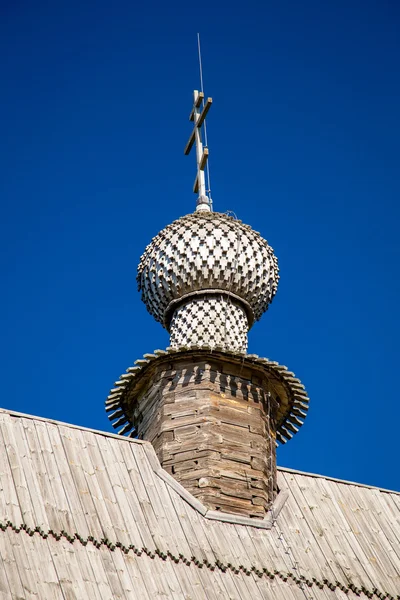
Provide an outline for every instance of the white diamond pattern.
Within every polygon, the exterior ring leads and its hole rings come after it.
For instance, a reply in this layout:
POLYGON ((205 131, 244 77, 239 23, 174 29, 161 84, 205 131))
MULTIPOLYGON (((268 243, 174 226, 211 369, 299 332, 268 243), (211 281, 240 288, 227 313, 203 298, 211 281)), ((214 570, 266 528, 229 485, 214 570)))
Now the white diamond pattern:
POLYGON ((231 302, 228 297, 214 296, 194 297, 176 309, 173 316, 170 327, 170 345, 174 348, 197 346, 207 344, 212 348, 216 346, 235 351, 246 352, 247 348, 247 341, 248 321, 244 310, 239 306, 231 302))

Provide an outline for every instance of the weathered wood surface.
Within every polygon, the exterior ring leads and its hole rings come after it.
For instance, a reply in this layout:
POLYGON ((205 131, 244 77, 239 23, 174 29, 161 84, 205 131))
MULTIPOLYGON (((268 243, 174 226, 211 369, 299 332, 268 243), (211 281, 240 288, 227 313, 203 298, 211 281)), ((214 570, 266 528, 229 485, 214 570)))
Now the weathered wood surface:
POLYGON ((275 441, 276 437, 274 416, 277 411, 278 403, 270 392, 271 386, 267 376, 260 377, 260 371, 227 362, 207 360, 198 365, 183 359, 174 361, 173 370, 161 365, 135 408, 134 417, 139 437, 151 442, 163 467, 194 496, 211 510, 242 515, 251 518, 263 518, 276 497, 275 441), (244 378, 243 369, 248 378, 244 378))
MULTIPOLYGON (((143 426, 147 429, 156 401, 158 390, 155 386, 144 400, 143 396, 150 382, 154 382, 156 372, 170 379, 172 391, 175 389, 177 381, 174 363, 183 361, 187 363, 187 373, 192 372, 194 365, 197 374, 204 370, 205 361, 214 363, 217 371, 222 375, 220 382, 222 386, 232 385, 231 375, 235 379, 239 368, 242 379, 253 382, 252 390, 247 384, 239 386, 233 385, 233 396, 260 402, 260 396, 256 389, 267 377, 271 384, 271 388, 280 399, 276 414, 276 439, 281 443, 286 443, 298 430, 307 414, 309 399, 303 385, 285 366, 253 354, 244 355, 240 352, 231 351, 226 348, 203 346, 195 347, 191 344, 191 348, 177 350, 171 347, 164 350, 155 350, 153 354, 145 354, 143 358, 135 361, 135 367, 129 367, 116 383, 106 401, 106 409, 115 428, 123 428, 118 432, 125 435, 136 429, 138 423, 146 413, 148 417, 143 426), (143 402, 147 403, 147 408, 143 402)), ((183 386, 188 382, 182 381, 183 386)))
POLYGON ((138 441, 0 411, 0 599, 79 600, 178 598, 187 600, 218 599, 326 600, 362 597, 400 598, 400 494, 282 469, 278 471, 278 485, 288 495, 271 529, 244 524, 217 521, 198 511, 188 492, 168 476, 162 476, 151 445, 138 441))

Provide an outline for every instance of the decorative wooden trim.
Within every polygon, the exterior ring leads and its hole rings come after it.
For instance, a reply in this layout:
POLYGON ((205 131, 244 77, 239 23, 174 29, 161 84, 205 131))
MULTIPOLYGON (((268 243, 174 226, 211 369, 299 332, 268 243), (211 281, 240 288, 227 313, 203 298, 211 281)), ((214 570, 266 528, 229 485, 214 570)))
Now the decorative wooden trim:
POLYGON ((169 474, 161 466, 154 449, 149 442, 143 449, 155 474, 175 491, 184 500, 194 509, 198 511, 205 518, 234 524, 255 527, 261 529, 271 529, 273 524, 283 507, 289 496, 289 492, 286 487, 280 488, 279 494, 269 510, 265 519, 249 518, 220 511, 214 511, 208 509, 169 474))
POLYGON ((164 350, 155 350, 153 354, 145 354, 143 358, 135 361, 135 367, 130 367, 115 384, 106 401, 106 411, 111 413, 109 417, 115 428, 123 426, 119 433, 135 437, 135 428, 130 419, 130 414, 127 410, 128 400, 131 411, 135 401, 135 389, 139 389, 141 383, 148 373, 148 369, 157 361, 169 362, 174 356, 181 358, 198 356, 204 358, 219 359, 236 362, 245 367, 258 368, 262 374, 271 376, 280 383, 285 391, 285 398, 281 398, 281 404, 278 410, 277 419, 277 440, 282 444, 286 443, 298 430, 307 414, 309 399, 306 391, 302 383, 286 366, 254 354, 247 354, 226 349, 218 346, 213 348, 207 345, 196 347, 182 347, 178 349, 169 347, 164 350))
POLYGON ((162 468, 152 445, 148 442, 144 449, 147 457, 153 469, 154 473, 177 493, 190 505, 201 514, 205 516, 208 509, 169 474, 162 468))
POLYGON ((245 311, 248 321, 248 328, 250 330, 254 323, 255 319, 254 313, 250 304, 239 296, 229 291, 224 290, 220 288, 205 288, 207 289, 197 290, 184 294, 177 299, 171 301, 165 310, 165 313, 163 325, 166 330, 170 333, 170 323, 174 312, 178 307, 189 299, 208 295, 215 296, 223 296, 237 302, 245 311))
POLYGON ((65 531, 44 530, 40 527, 30 528, 23 523, 18 525, 10 521, 0 522, 0 531, 4 532, 9 528, 17 534, 25 534, 31 536, 38 534, 43 541, 52 536, 57 542, 63 538, 73 545, 76 541, 85 546, 91 544, 97 549, 105 547, 111 552, 120 551, 125 554, 132 552, 139 558, 144 554, 153 559, 158 558, 165 562, 168 558, 176 564, 181 562, 189 567, 193 565, 199 568, 205 567, 213 571, 217 569, 223 573, 227 571, 236 574, 242 573, 249 576, 254 572, 259 577, 266 577, 272 580, 278 578, 285 582, 291 580, 303 591, 306 584, 309 589, 315 587, 321 590, 328 589, 334 592, 337 588, 347 595, 350 591, 359 596, 389 600, 400 600, 400 595, 394 596, 387 592, 383 592, 376 587, 372 589, 360 588, 350 583, 345 584, 338 581, 330 581, 325 578, 320 580, 315 578, 309 579, 304 576, 297 577, 293 572, 274 569, 271 565, 262 567, 261 570, 253 566, 250 570, 242 565, 235 566, 230 563, 226 564, 220 561, 212 563, 206 560, 202 560, 195 556, 186 557, 180 553, 178 557, 168 550, 164 551, 158 548, 153 551, 145 547, 138 547, 133 544, 127 546, 118 541, 115 543, 106 538, 97 539, 93 536, 83 537, 77 532, 72 533, 65 531))

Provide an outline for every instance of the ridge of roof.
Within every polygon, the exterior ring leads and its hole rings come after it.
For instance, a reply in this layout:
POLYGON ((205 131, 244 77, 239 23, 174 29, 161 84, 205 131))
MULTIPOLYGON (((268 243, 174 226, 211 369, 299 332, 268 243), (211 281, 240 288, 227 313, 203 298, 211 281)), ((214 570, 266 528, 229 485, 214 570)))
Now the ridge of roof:
POLYGON ((307 476, 315 478, 323 478, 323 479, 343 484, 350 485, 371 489, 375 489, 381 492, 400 495, 400 491, 390 489, 363 483, 346 480, 335 477, 325 475, 316 473, 312 473, 304 471, 293 469, 288 467, 278 466, 277 468, 279 471, 291 473, 299 475, 307 476))
MULTIPOLYGON (((4 413, 18 418, 26 418, 72 428, 97 434, 104 436, 126 441, 132 443, 143 445, 147 447, 153 448, 150 442, 128 437, 110 432, 87 427, 53 419, 20 412, 0 407, 0 413, 4 413)), ((319 478, 347 485, 353 485, 359 487, 371 489, 375 489, 381 492, 400 495, 400 491, 394 490, 372 485, 351 481, 316 473, 312 473, 277 465, 278 472, 279 471, 316 478, 319 478)), ((160 465, 160 470, 163 470, 160 465)))

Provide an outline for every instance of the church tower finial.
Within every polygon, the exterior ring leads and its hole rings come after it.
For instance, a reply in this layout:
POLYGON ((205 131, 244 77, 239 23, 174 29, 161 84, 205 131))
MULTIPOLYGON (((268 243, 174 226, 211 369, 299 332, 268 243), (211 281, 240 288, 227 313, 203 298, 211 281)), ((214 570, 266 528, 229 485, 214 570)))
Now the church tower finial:
POLYGON ((184 150, 184 154, 188 156, 195 143, 196 151, 197 173, 193 188, 193 192, 198 194, 196 212, 201 211, 211 212, 212 208, 208 159, 209 154, 208 145, 206 124, 205 120, 212 103, 212 98, 208 97, 206 101, 204 97, 200 37, 197 33, 199 61, 201 91, 194 90, 193 95, 193 108, 188 119, 194 123, 194 127, 184 150), (206 185, 205 169, 207 172, 207 190, 206 185), (202 127, 204 131, 204 142, 203 144, 202 127))

